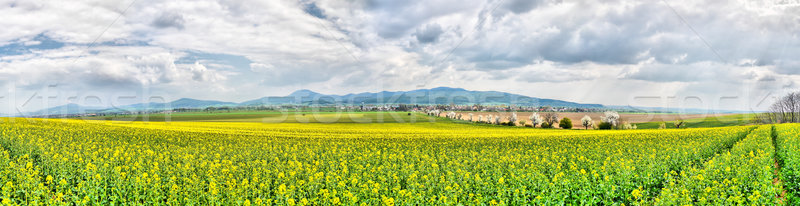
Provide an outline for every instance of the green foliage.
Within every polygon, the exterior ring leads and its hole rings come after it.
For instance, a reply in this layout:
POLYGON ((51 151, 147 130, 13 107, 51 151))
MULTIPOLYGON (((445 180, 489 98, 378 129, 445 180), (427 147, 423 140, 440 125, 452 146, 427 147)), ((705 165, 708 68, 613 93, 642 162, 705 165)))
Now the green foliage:
POLYGON ((775 129, 776 135, 775 140, 777 147, 776 149, 778 160, 781 166, 781 178, 784 182, 784 188, 787 193, 785 202, 789 205, 796 205, 800 204, 800 124, 778 124, 775 129))
POLYGON ((718 154, 701 166, 684 169, 679 172, 669 172, 666 186, 662 189, 659 198, 655 201, 656 205, 685 205, 689 204, 710 205, 725 205, 729 204, 746 205, 772 205, 776 203, 779 187, 772 182, 775 177, 773 172, 774 156, 775 151, 772 142, 772 125, 764 125, 751 132, 747 137, 733 145, 730 151, 718 154))
POLYGON ((609 130, 613 128, 613 125, 611 123, 605 122, 600 122, 602 123, 598 124, 597 128, 601 130, 609 130))
POLYGON ((563 129, 572 129, 573 125, 571 120, 570 119, 565 117, 566 118, 562 118, 559 123, 559 127, 563 129))
POLYGON ((627 130, 633 129, 633 127, 630 123, 624 122, 621 126, 622 129, 627 130))
MULTIPOLYGON (((710 117, 689 119, 684 120, 685 123, 679 128, 697 128, 716 127, 739 126, 745 125, 749 125, 753 123, 753 119, 757 114, 732 114, 730 115, 718 116, 714 116, 710 117)), ((659 128, 660 124, 665 123, 664 128, 675 128, 674 121, 664 122, 659 120, 651 122, 637 123, 639 129, 655 129, 659 128)))
POLYGON ((552 125, 551 124, 547 122, 543 122, 540 127, 543 128, 552 128, 552 125))

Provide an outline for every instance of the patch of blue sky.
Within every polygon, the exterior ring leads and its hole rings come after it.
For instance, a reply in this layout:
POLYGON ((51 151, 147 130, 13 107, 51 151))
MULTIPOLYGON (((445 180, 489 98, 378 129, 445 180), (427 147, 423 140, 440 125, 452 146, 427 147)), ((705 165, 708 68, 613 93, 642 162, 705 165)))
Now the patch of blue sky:
POLYGON ((207 66, 212 67, 229 66, 237 70, 245 69, 250 70, 250 64, 253 63, 251 60, 243 56, 233 55, 229 54, 209 53, 198 51, 190 50, 188 51, 184 51, 187 55, 180 58, 174 63, 179 64, 193 64, 196 62, 202 63, 207 66))
POLYGON ((7 56, 27 54, 34 50, 43 50, 58 49, 64 47, 65 43, 54 40, 42 34, 40 34, 33 38, 29 40, 19 39, 11 42, 13 43, 0 46, 0 56, 7 56))

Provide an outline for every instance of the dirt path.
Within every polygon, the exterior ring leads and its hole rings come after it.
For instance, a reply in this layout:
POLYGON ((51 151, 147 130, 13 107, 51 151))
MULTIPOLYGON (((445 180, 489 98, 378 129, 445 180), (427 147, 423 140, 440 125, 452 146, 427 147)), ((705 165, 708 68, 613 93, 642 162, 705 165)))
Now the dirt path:
POLYGON ((775 159, 774 164, 774 174, 773 185, 776 185, 779 189, 779 191, 777 195, 777 204, 782 205, 784 204, 784 200, 786 195, 786 191, 783 188, 783 183, 781 179, 780 178, 780 169, 781 169, 780 165, 777 160, 778 159, 775 159))
POLYGON ((774 125, 772 127, 771 140, 775 151, 773 159, 774 163, 774 167, 773 174, 774 176, 773 183, 779 190, 777 197, 777 204, 783 205, 786 197, 786 192, 783 187, 783 182, 781 179, 780 173, 781 169, 780 158, 777 153, 778 146, 776 140, 777 134, 774 125))

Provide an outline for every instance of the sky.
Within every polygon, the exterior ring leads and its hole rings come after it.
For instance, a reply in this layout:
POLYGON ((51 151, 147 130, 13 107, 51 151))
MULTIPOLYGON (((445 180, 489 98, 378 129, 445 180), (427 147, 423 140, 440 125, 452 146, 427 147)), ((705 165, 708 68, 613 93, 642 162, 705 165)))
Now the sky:
POLYGON ((0 95, 0 114, 28 111, 70 103, 86 105, 121 105, 146 101, 161 102, 189 98, 242 102, 266 96, 285 95, 302 88, 326 94, 413 90, 443 86, 482 91, 501 91, 543 98, 610 105, 659 106, 749 110, 763 110, 777 97, 800 88, 800 2, 776 0, 700 1, 691 0, 649 1, 491 0, 419 0, 397 1, 373 0, 275 0, 265 1, 209 0, 171 1, 131 0, 56 1, 52 0, 15 1, 0 0, 0 95))

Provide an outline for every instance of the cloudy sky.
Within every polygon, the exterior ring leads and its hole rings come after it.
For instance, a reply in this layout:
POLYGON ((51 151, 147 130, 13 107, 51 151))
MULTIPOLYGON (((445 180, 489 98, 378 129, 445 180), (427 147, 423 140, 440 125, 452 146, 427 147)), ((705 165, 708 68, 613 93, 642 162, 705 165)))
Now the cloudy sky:
POLYGON ((167 101, 185 97, 239 102, 272 95, 285 95, 297 89, 310 89, 321 93, 340 94, 389 90, 409 90, 442 86, 479 90, 504 91, 537 97, 613 105, 665 106, 666 101, 675 106, 728 109, 761 109, 775 96, 800 88, 800 2, 772 0, 705 1, 645 1, 495 0, 388 1, 380 0, 163 1, 141 0, 106 1, 0 0, 0 79, 3 113, 31 110, 72 102, 87 105, 116 105, 145 101, 167 101))

